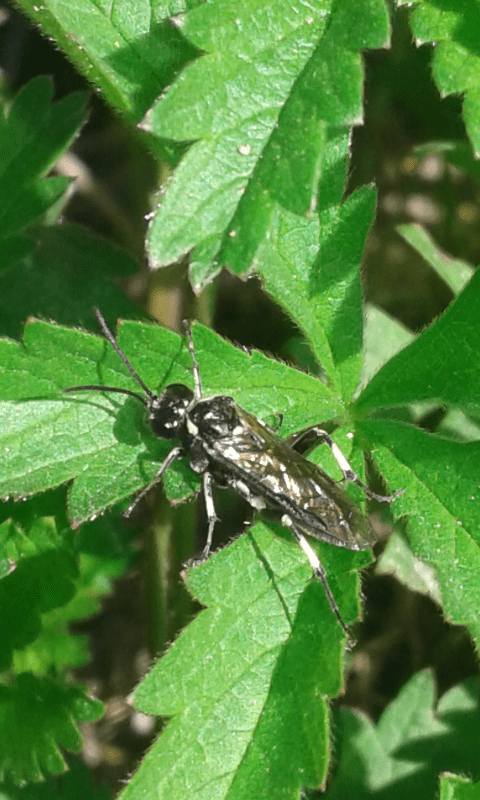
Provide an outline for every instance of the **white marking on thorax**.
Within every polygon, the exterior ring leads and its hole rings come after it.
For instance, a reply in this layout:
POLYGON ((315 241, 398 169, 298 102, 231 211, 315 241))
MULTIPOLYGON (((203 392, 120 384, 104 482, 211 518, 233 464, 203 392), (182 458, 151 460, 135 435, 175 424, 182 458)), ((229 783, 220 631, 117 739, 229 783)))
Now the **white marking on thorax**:
POLYGON ((188 415, 187 414, 186 421, 186 426, 189 433, 193 436, 198 436, 199 431, 198 426, 194 424, 188 415))

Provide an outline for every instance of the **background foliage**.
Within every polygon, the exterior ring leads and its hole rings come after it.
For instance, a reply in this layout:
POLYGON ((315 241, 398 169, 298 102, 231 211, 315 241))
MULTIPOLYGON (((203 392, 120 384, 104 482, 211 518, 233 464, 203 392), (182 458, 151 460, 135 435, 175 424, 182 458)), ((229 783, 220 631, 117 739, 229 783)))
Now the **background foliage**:
MULTIPOLYGON (((49 0, 41 5, 21 3, 23 14, 5 6, 1 57, 4 74, 0 131, 0 490, 0 795, 5 798, 106 797, 114 794, 152 740, 154 717, 167 721, 121 797, 195 798, 402 797, 474 797, 479 796, 477 646, 480 629, 479 486, 480 319, 478 197, 480 13, 475 0, 440 2, 321 0, 297 6, 287 2, 120 2, 110 5, 49 0), (117 395, 60 395, 65 386, 97 382, 136 390, 130 375, 98 333, 93 307, 100 306, 119 343, 149 387, 192 381, 190 357, 178 332, 182 318, 195 316, 194 337, 205 393, 229 393, 244 407, 274 426, 282 413, 281 436, 323 420, 359 472, 378 490, 405 489, 390 509, 367 506, 380 541, 396 526, 364 578, 365 610, 354 652, 345 652, 344 637, 302 554, 282 527, 261 520, 198 568, 180 571, 202 545, 205 519, 194 498, 199 482, 182 461, 167 474, 163 494, 148 498, 128 525, 122 516, 132 495, 153 477, 170 447, 150 432, 137 401, 117 395), (166 653, 138 686, 132 706, 126 699, 158 652, 166 653), (327 700, 344 694, 330 712, 327 700)), ((353 627, 360 610, 360 573, 372 556, 317 544, 343 617, 353 627)), ((244 531, 251 512, 234 498, 218 492, 217 547, 244 531)), ((340 478, 331 456, 319 447, 310 457, 340 478)))

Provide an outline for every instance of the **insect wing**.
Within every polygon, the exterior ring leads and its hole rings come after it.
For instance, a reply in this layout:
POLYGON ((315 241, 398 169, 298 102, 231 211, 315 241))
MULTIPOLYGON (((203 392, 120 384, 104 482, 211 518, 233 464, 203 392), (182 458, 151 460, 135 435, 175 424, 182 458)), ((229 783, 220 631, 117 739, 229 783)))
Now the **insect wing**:
POLYGON ((316 465, 303 457, 255 417, 236 405, 237 425, 230 433, 206 443, 210 457, 224 472, 232 477, 231 483, 239 489, 245 486, 251 495, 263 498, 271 506, 288 515, 304 533, 332 544, 354 550, 359 550, 372 545, 376 538, 366 518, 339 485, 316 465))

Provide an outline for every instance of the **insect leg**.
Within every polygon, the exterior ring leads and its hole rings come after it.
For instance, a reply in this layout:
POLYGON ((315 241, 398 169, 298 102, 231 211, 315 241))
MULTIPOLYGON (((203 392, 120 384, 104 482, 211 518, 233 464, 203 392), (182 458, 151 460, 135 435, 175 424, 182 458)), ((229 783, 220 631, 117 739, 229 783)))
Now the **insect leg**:
POLYGON ((348 644, 351 648, 355 643, 346 624, 343 619, 333 594, 329 586, 326 573, 317 554, 314 551, 305 538, 296 527, 289 516, 285 514, 282 518, 282 524, 289 528, 294 535, 299 545, 305 554, 308 560, 316 578, 320 580, 332 610, 337 618, 346 635, 348 644))
POLYGON ((190 324, 189 324, 188 320, 184 320, 183 323, 187 336, 189 350, 192 360, 195 391, 195 399, 198 400, 202 397, 202 392, 200 375, 199 366, 196 358, 190 324))
POLYGON ((310 448, 316 440, 320 439, 329 447, 342 472, 344 482, 353 482, 360 487, 367 497, 378 502, 391 502, 398 496, 404 493, 402 489, 398 490, 393 494, 389 496, 380 495, 373 492, 362 482, 340 449, 335 443, 327 432, 317 426, 306 430, 295 436, 290 437, 289 441, 291 448, 302 453, 305 451, 305 447, 310 448))
POLYGON ((169 453, 162 464, 156 475, 153 479, 136 497, 125 513, 124 516, 128 518, 141 500, 150 490, 155 485, 160 482, 164 473, 172 463, 183 455, 183 448, 180 446, 175 446, 169 453))
POLYGON ((215 524, 219 519, 216 514, 213 498, 212 489, 212 478, 210 472, 204 472, 202 476, 203 492, 208 523, 208 527, 206 543, 200 557, 194 560, 196 564, 201 563, 207 559, 211 549, 215 524))

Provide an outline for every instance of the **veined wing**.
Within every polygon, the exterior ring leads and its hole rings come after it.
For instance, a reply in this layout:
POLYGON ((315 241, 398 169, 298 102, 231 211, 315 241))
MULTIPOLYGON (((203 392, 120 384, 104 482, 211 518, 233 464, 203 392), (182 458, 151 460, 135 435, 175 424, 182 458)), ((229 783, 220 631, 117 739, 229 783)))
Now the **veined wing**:
POLYGON ((235 406, 239 424, 227 435, 208 442, 205 446, 213 461, 237 483, 243 482, 253 496, 261 497, 272 507, 289 516, 304 533, 335 545, 357 550, 373 545, 376 539, 367 519, 338 484, 317 466, 295 451, 269 428, 239 406, 235 406))

